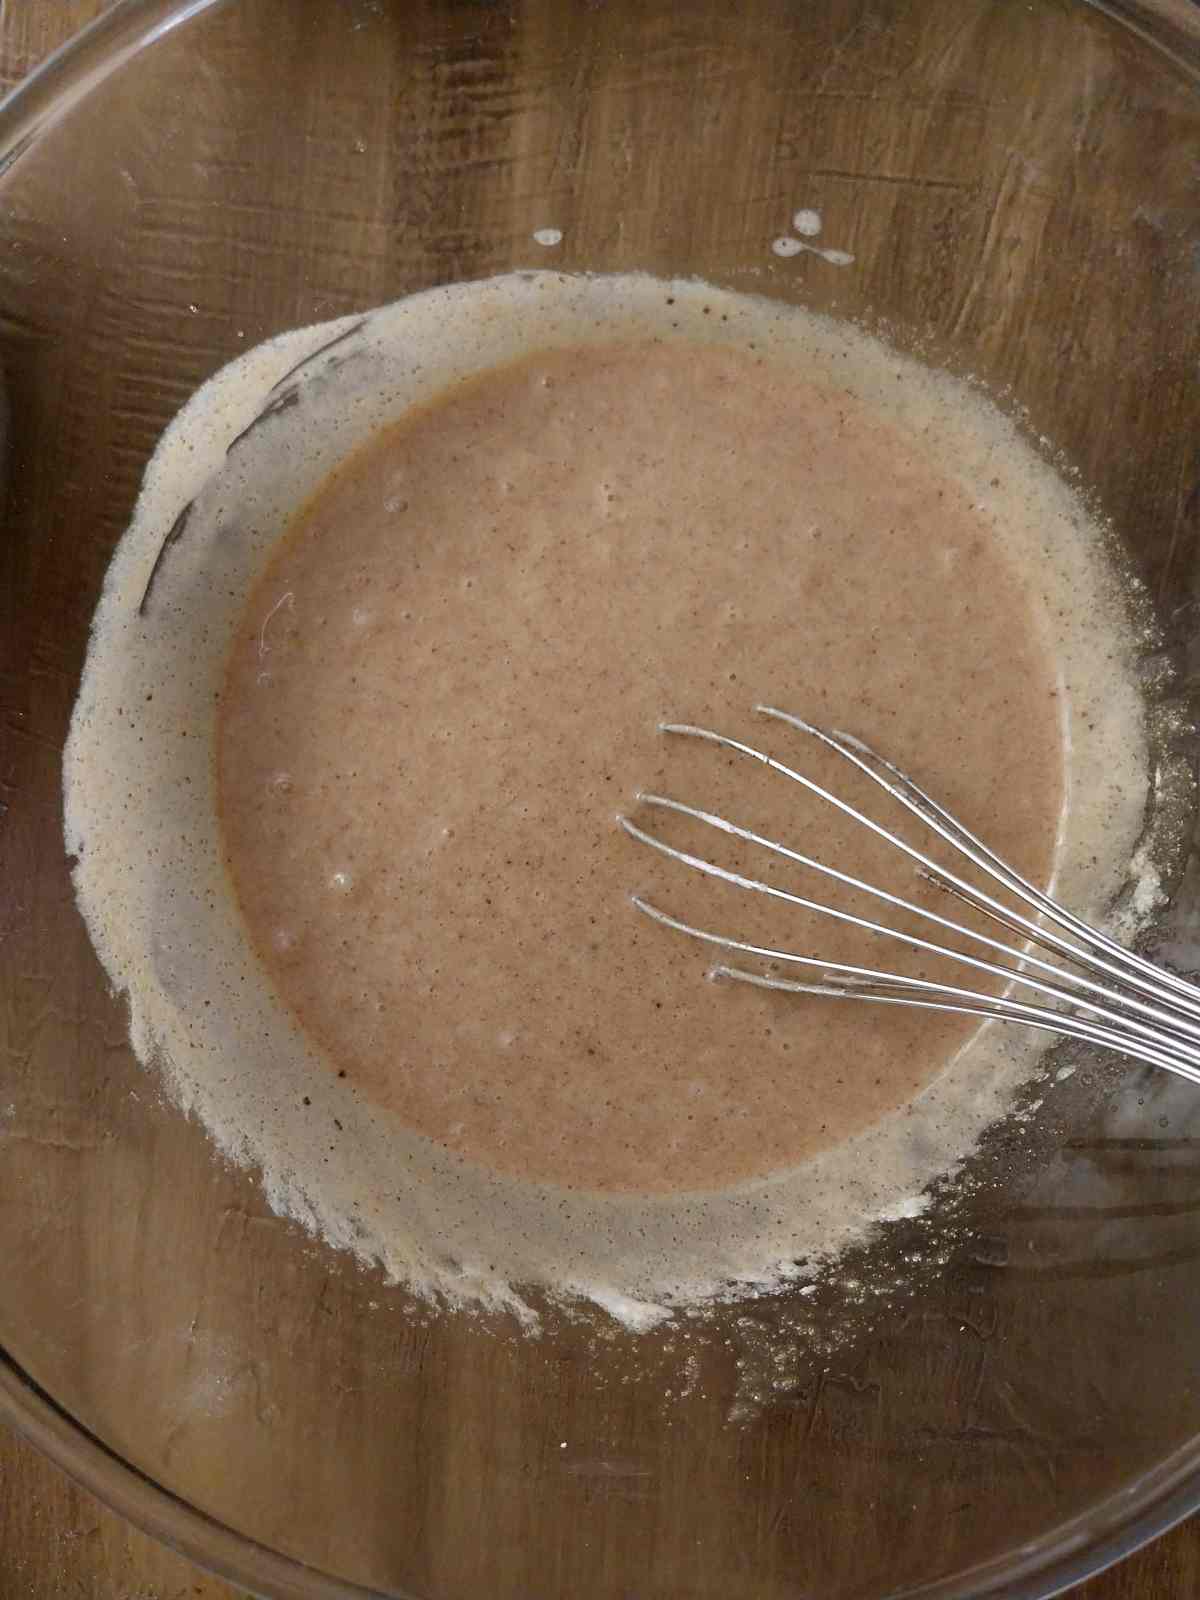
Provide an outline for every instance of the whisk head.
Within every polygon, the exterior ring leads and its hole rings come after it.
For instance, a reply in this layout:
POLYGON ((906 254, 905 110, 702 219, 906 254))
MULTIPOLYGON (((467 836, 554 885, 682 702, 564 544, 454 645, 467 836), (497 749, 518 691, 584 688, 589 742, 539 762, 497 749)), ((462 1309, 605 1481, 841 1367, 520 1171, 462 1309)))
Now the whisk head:
POLYGON ((760 763, 908 859, 915 874, 969 911, 970 922, 931 908, 706 809, 654 792, 636 797, 644 810, 681 817, 884 907, 896 920, 885 922, 798 892, 683 849, 624 815, 617 820, 628 835, 671 861, 708 878, 907 948, 933 960, 953 963, 990 989, 821 957, 819 953, 780 948, 694 925, 636 894, 633 903, 652 921, 722 951, 711 976, 789 993, 928 1009, 1008 1022, 1096 1044, 1200 1082, 1200 988, 1135 953, 1068 911, 1002 859, 893 763, 850 734, 823 729, 776 707, 758 705, 755 712, 824 747, 859 773, 948 850, 952 868, 814 779, 750 743, 687 723, 663 723, 660 730, 669 737, 708 742, 738 759, 760 763), (729 962, 737 956, 766 965, 766 970, 729 962))

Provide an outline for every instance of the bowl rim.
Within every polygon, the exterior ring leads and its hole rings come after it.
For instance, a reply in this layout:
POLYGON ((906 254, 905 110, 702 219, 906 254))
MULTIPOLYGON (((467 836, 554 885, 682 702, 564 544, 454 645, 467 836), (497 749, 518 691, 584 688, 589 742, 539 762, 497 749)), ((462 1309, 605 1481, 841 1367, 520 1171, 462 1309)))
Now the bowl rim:
MULTIPOLYGON (((38 1385, 0 1343, 0 1421, 65 1472, 78 1485, 132 1525, 202 1568, 265 1600, 418 1600, 401 1590, 379 1591, 342 1579, 261 1544, 170 1491, 103 1441, 38 1385)), ((1200 1437, 1030 1545, 944 1579, 893 1592, 890 1600, 1049 1600, 1124 1559, 1200 1509, 1200 1437)), ((113 6, 54 51, 0 101, 0 178, 4 178, 27 151, 105 81, 143 51, 191 21, 230 4, 230 0, 115 0, 113 6)), ((1106 16, 1167 57, 1200 87, 1200 10, 1194 0, 1076 0, 1106 16)))

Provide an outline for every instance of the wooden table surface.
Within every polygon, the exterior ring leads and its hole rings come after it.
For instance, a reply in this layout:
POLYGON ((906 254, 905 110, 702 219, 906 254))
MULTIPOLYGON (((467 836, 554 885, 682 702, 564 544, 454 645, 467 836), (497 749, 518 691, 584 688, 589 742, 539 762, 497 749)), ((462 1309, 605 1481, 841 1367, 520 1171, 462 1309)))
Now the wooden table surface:
MULTIPOLYGON (((14 1436, 0 1429, 0 1600, 58 1600, 75 1595, 90 1600, 231 1600, 235 1592, 129 1526, 72 1484, 65 1475, 14 1436)), ((1092 1600, 1168 1600, 1200 1594, 1200 1518, 1194 1518, 1146 1550, 1076 1592, 1092 1600)), ((10 0, 0 7, 0 83, 6 89, 28 72, 51 50, 111 4, 113 0, 10 0)))
MULTIPOLYGON (((16 1438, 0 1428, 0 1600, 197 1600, 235 1600, 236 1591, 144 1536, 74 1486, 64 1474, 16 1438)), ((1074 1591, 1085 1600, 1187 1600, 1200 1593, 1200 1517, 1195 1517, 1115 1569, 1074 1591)))

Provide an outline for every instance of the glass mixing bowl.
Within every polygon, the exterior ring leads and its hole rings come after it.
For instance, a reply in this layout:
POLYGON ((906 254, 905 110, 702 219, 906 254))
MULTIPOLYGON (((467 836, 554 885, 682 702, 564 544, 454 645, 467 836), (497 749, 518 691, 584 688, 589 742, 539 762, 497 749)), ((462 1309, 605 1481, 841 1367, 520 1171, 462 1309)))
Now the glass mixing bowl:
MULTIPOLYGON (((262 337, 441 283, 526 266, 690 274, 866 320, 902 345, 977 376, 1071 467, 1126 541, 1167 630, 1145 670, 1160 697, 1191 697, 1200 569, 1200 13, 1188 0, 1092 5, 1070 0, 357 0, 126 0, 0 109, 0 353, 10 401, 0 626, 0 1027, 0 1412, 114 1507, 262 1595, 704 1600, 1046 1595, 1128 1550, 1200 1503, 1200 1099, 1189 1087, 1076 1053, 1074 1076, 1041 1086, 922 1221, 892 1224, 815 1295, 765 1298, 635 1335, 597 1316, 547 1312, 542 1336, 424 1306, 272 1214, 252 1174, 230 1169, 135 1061, 74 905, 60 835, 60 753, 98 587, 160 429, 206 375, 262 337), (821 243, 854 255, 852 266, 771 249, 801 207, 822 213, 821 243)), ((1200 893, 1187 830, 1165 854, 1176 896, 1162 940, 1181 967, 1200 967, 1200 893)), ((1188 796, 1187 742, 1160 747, 1159 790, 1178 815, 1188 796)))

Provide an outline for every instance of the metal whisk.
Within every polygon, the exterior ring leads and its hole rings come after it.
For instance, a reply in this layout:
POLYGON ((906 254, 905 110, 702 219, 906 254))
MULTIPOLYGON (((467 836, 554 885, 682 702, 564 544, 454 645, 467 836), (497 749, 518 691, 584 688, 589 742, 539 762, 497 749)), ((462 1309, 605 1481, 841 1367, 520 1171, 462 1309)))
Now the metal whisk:
POLYGON ((631 837, 701 873, 1004 980, 1006 992, 993 996, 973 989, 758 945, 690 925, 634 895, 634 904, 654 921, 723 950, 819 974, 808 981, 759 973, 721 963, 711 975, 787 992, 922 1008, 993 1018, 1098 1044, 1200 1083, 1200 987, 1160 967, 1069 913, 1010 867, 898 768, 849 734, 823 730, 778 709, 760 705, 754 710, 817 740, 858 769, 1020 906, 1017 910, 942 865, 807 776, 746 743, 691 724, 662 724, 665 734, 706 741, 760 763, 843 813, 911 859, 919 875, 1017 937, 1019 947, 957 922, 709 812, 658 794, 639 794, 640 805, 683 815, 912 915, 987 952, 976 956, 737 873, 667 843, 623 816, 618 821, 631 837), (1013 998, 1013 990, 1034 998, 1013 998))

